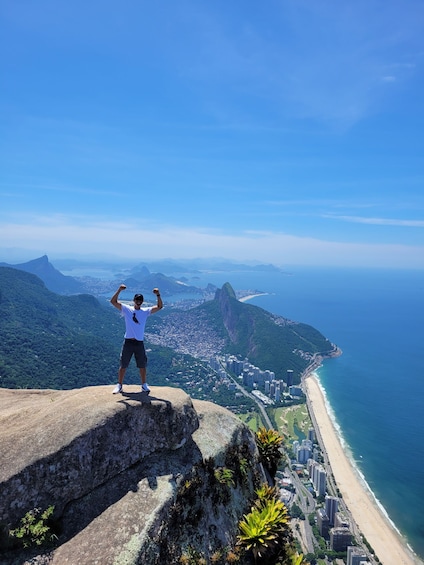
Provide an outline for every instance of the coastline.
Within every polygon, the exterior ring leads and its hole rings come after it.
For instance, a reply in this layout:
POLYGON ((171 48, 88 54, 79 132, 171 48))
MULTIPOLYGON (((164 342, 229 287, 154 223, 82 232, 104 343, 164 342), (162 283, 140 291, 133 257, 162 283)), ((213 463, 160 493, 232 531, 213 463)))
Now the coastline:
POLYGON ((332 420, 328 414, 325 397, 318 378, 317 374, 310 370, 303 379, 309 412, 325 457, 330 467, 338 489, 342 495, 342 500, 353 518, 360 531, 368 542, 383 565, 419 565, 423 563, 406 545, 405 541, 397 531, 381 507, 362 482, 353 464, 349 459, 345 452, 332 420))

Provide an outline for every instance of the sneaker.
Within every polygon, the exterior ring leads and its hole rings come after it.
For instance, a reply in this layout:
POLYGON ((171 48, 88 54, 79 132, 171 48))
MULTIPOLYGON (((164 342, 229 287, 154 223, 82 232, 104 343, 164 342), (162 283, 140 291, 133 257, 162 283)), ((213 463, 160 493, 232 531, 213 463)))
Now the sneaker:
POLYGON ((113 394, 123 393, 123 389, 122 384, 118 383, 115 388, 114 387, 113 394))
POLYGON ((144 392, 150 393, 150 389, 148 385, 146 384, 148 383, 143 383, 141 387, 141 391, 144 392))

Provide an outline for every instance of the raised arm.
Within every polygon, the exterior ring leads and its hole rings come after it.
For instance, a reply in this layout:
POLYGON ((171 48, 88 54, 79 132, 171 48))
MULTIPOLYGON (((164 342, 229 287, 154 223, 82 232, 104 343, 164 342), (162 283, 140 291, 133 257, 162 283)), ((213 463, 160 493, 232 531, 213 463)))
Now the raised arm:
POLYGON ((115 293, 110 300, 111 304, 119 310, 121 310, 121 304, 118 300, 119 295, 121 291, 126 289, 126 285, 122 284, 121 284, 117 291, 115 293))
POLYGON ((154 288, 156 289, 153 289, 153 293, 156 295, 157 299, 157 305, 152 308, 151 313, 152 314, 162 309, 163 307, 163 303, 161 297, 160 292, 158 288, 154 288))

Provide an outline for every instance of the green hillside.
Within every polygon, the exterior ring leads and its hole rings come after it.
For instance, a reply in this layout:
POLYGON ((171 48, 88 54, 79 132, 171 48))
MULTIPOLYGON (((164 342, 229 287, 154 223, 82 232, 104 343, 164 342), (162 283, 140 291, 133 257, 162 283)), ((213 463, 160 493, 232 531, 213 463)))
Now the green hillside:
MULTIPOLYGON (((67 389, 85 386, 111 383, 116 381, 120 350, 124 332, 124 323, 115 309, 107 302, 103 305, 91 295, 60 296, 46 289, 44 283, 35 275, 9 267, 0 267, 0 386, 6 388, 48 388, 67 389)), ((161 356, 152 355, 150 372, 167 372, 172 361, 172 353, 163 351, 161 356)), ((130 368, 125 381, 139 383, 139 378, 135 368, 130 368)))
POLYGON ((274 315, 259 307, 243 303, 238 300, 231 286, 227 283, 222 289, 217 291, 215 299, 198 307, 198 310, 207 313, 211 325, 218 334, 226 337, 226 352, 248 358, 250 362, 263 370, 268 369, 283 377, 288 369, 294 371, 295 382, 299 381, 300 375, 310 363, 312 356, 316 354, 329 355, 334 351, 334 345, 318 331, 310 325, 295 322, 274 315))

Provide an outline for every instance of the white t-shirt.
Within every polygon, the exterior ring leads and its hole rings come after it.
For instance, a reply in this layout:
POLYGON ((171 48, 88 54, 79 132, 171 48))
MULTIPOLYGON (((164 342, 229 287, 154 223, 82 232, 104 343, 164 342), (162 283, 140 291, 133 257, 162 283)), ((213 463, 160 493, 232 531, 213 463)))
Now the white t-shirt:
POLYGON ((138 310, 131 306, 125 304, 121 304, 121 314, 125 319, 126 330, 124 338, 128 339, 135 339, 139 341, 144 341, 144 331, 147 318, 151 313, 153 307, 149 307, 141 308, 138 310), (134 314, 139 323, 134 322, 133 316, 134 314))

